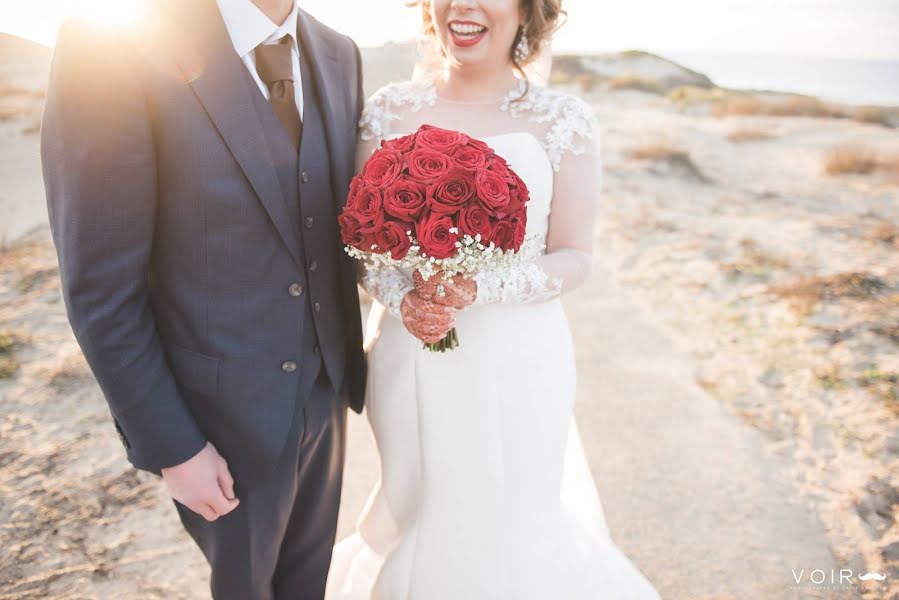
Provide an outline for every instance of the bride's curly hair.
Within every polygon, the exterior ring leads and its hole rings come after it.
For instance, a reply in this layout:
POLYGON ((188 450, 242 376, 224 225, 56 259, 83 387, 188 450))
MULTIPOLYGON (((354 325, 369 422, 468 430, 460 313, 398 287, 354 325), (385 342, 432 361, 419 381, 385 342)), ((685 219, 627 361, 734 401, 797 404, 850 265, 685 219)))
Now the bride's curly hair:
MULTIPOLYGON (((525 17, 525 24, 519 28, 509 50, 510 60, 526 82, 528 81, 527 75, 524 70, 525 66, 537 58, 545 45, 564 22, 563 17, 567 17, 567 13, 561 8, 562 0, 519 0, 521 9, 525 17), (517 59, 515 50, 523 35, 527 37, 530 52, 527 58, 521 62, 517 59)), ((431 0, 412 0, 406 3, 411 7, 420 6, 422 15, 422 33, 436 40, 436 31, 431 16, 431 0)))

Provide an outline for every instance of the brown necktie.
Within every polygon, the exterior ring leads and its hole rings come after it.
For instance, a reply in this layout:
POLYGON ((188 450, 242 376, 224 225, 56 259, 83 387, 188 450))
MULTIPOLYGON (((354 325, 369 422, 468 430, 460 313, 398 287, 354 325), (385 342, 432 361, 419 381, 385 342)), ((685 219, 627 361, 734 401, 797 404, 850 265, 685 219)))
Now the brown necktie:
POLYGON ((269 89, 269 102, 274 112, 284 126, 295 147, 299 148, 302 125, 295 99, 294 77, 292 63, 292 49, 289 35, 285 35, 275 44, 259 44, 255 50, 257 73, 269 89))

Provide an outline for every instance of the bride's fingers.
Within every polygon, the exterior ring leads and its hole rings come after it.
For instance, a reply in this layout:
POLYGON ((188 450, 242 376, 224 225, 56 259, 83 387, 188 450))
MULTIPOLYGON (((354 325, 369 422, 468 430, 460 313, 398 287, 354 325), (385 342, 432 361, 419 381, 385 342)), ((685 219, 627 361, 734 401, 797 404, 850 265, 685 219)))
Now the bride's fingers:
POLYGON ((425 281, 418 271, 413 271, 413 281, 416 291, 421 298, 433 301, 438 296, 437 291, 437 287, 442 278, 434 276, 425 281))
POLYGON ((423 297, 417 291, 414 293, 409 293, 409 303, 412 308, 422 314, 446 314, 451 312, 452 308, 437 303, 427 298, 423 297))
POLYGON ((454 321, 454 316, 452 313, 446 314, 439 314, 418 312, 412 309, 409 314, 407 321, 408 326, 411 332, 417 337, 424 340, 436 337, 435 341, 441 339, 448 330, 452 328, 454 321))

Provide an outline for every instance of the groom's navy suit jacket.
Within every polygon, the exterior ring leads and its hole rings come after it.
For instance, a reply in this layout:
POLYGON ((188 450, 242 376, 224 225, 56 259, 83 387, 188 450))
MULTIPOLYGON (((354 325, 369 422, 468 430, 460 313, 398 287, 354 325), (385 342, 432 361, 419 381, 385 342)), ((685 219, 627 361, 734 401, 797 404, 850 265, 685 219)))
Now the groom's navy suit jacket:
POLYGON ((321 359, 336 391, 357 413, 362 409, 366 372, 354 263, 338 242, 336 216, 344 205, 353 167, 357 125, 363 104, 360 51, 352 41, 299 11, 298 39, 315 97, 318 128, 305 128, 299 160, 284 160, 285 136, 271 136, 279 124, 234 49, 214 0, 156 0, 141 24, 125 30, 104 30, 69 21, 60 32, 50 78, 42 131, 42 156, 51 228, 59 259, 63 294, 73 331, 103 391, 132 465, 153 472, 186 461, 211 440, 228 462, 239 488, 246 490, 260 480, 281 454, 302 390, 311 387, 302 344, 315 326, 321 359), (296 196, 302 196, 302 206, 331 219, 299 217, 296 196), (314 177, 299 167, 329 165, 314 177), (290 173, 298 174, 299 182, 283 180, 290 173))

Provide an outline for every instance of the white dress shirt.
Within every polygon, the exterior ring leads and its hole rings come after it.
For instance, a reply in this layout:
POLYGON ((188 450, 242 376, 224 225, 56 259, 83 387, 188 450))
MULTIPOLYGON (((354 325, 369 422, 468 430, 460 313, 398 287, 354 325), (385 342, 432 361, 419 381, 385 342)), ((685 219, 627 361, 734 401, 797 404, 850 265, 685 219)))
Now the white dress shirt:
POLYGON ((275 43, 286 34, 290 36, 294 77, 295 98, 301 121, 303 117, 303 96, 297 36, 298 1, 294 1, 292 11, 280 27, 272 21, 250 0, 216 0, 235 49, 265 97, 269 98, 269 89, 257 74, 255 58, 255 49, 257 45, 275 43))

